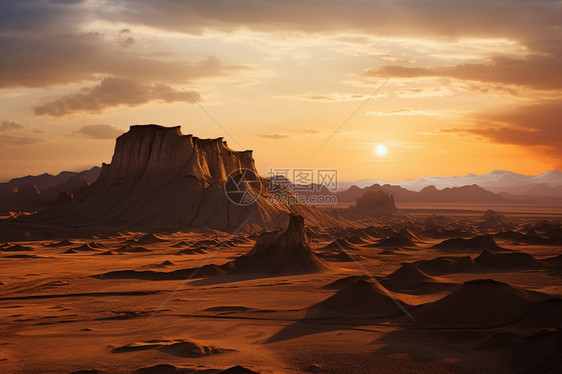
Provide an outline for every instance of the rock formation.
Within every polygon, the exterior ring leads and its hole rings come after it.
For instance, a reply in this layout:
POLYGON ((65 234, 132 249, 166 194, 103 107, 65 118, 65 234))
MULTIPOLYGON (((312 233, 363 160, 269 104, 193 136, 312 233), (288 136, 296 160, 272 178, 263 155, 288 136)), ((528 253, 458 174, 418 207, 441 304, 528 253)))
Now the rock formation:
POLYGON ((284 274, 303 273, 311 273, 325 270, 330 267, 311 249, 310 240, 306 232, 303 217, 292 213, 289 218, 289 222, 286 229, 272 232, 267 232, 259 236, 253 248, 245 255, 240 257, 232 262, 234 271, 239 272, 280 273, 284 274))
POLYGON ((474 261, 479 265, 486 268, 505 269, 540 269, 546 266, 530 254, 516 251, 505 253, 500 253, 488 250, 484 250, 474 261))
POLYGON ((74 199, 37 215, 34 219, 62 225, 83 226, 90 225, 143 227, 153 229, 200 227, 227 230, 234 230, 246 223, 262 228, 278 227, 289 212, 297 212, 306 217, 315 217, 313 221, 319 221, 324 217, 313 208, 298 204, 288 205, 267 201, 267 192, 261 185, 262 180, 255 167, 251 151, 232 151, 222 138, 212 139, 200 139, 191 135, 182 135, 179 127, 164 127, 156 125, 135 125, 126 133, 117 138, 115 149, 111 164, 103 164, 99 178, 83 193, 74 199), (231 173, 237 175, 246 170, 245 178, 237 181, 241 190, 248 192, 256 200, 252 204, 244 205, 236 204, 225 194, 225 186, 231 173))
POLYGON ((324 318, 344 316, 363 316, 376 317, 394 315, 403 313, 411 307, 399 299, 398 296, 389 291, 379 284, 372 281, 361 278, 357 278, 349 281, 334 295, 309 308, 306 315, 307 318, 324 318))
POLYGON ((491 235, 483 235, 481 236, 476 236, 472 238, 468 239, 460 238, 448 239, 444 241, 433 246, 432 248, 448 250, 468 251, 477 250, 479 251, 484 250, 499 250, 503 249, 499 247, 491 235))
POLYGON ((466 282, 457 290, 441 299, 421 306, 414 313, 415 320, 424 325, 444 327, 475 328, 483 328, 508 325, 516 322, 525 317, 540 305, 539 302, 546 300, 549 296, 541 293, 526 290, 489 279, 480 279, 466 282))
POLYGON ((358 199, 354 209, 357 212, 373 216, 384 216, 396 214, 400 212, 395 205, 393 196, 385 192, 379 190, 377 191, 368 190, 358 199))

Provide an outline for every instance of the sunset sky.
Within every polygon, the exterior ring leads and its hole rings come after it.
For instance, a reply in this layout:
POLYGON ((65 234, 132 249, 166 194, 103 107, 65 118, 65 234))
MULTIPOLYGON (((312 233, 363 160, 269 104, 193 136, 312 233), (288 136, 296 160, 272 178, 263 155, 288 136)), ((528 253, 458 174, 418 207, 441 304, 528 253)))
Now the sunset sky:
POLYGON ((0 182, 18 176, 66 170, 79 171, 111 160, 115 137, 135 124, 181 125, 183 133, 205 138, 224 136, 233 150, 252 149, 260 172, 265 175, 270 168, 338 168, 340 181, 369 178, 393 181, 436 175, 450 176, 504 169, 533 175, 562 166, 562 3, 558 1, 320 1, 155 1, 0 0, 0 182), (310 157, 343 122, 401 65, 405 65, 322 147, 310 157), (195 98, 233 137, 229 136, 191 98, 195 98), (376 155, 374 148, 383 143, 389 151, 385 156, 376 155))

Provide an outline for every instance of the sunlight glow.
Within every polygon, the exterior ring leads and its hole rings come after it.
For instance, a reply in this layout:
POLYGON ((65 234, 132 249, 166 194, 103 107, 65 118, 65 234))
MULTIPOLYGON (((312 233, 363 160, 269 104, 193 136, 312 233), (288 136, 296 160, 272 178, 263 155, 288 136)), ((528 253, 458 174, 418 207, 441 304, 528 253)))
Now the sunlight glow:
POLYGON ((385 156, 387 153, 387 148, 385 145, 381 144, 380 144, 375 147, 375 153, 379 156, 385 156))

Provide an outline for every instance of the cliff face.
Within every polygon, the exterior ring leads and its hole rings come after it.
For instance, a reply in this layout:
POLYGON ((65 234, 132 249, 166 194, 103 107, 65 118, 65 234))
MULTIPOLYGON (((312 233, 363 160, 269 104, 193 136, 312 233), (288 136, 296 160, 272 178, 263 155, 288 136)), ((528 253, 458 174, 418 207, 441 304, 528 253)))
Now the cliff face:
POLYGON ((161 183, 182 177, 195 177, 208 185, 225 182, 228 174, 234 170, 243 168, 256 171, 252 157, 252 151, 237 152, 228 148, 225 141, 221 138, 215 139, 200 139, 191 135, 182 135, 179 126, 170 128, 154 125, 145 126, 131 126, 130 131, 117 138, 114 155, 110 165, 104 164, 96 187, 118 183, 127 183, 131 184, 157 181, 161 183))
POLYGON ((369 190, 362 195, 357 201, 355 208, 355 211, 370 215, 379 216, 390 215, 399 213, 399 211, 395 205, 393 196, 383 191, 378 190, 374 191, 369 190))
POLYGON ((81 226, 85 225, 146 227, 153 229, 199 227, 227 230, 234 230, 246 223, 261 228, 275 228, 286 222, 288 213, 296 212, 306 217, 313 216, 315 221, 322 220, 321 214, 311 207, 299 205, 286 206, 280 203, 267 201, 267 191, 258 184, 243 182, 242 187, 250 191, 256 198, 255 202, 246 206, 234 204, 225 193, 225 184, 230 173, 245 169, 249 170, 249 179, 262 180, 257 173, 251 151, 238 152, 230 150, 223 139, 200 139, 191 135, 183 135, 179 127, 164 127, 155 125, 131 126, 129 131, 117 138, 115 149, 111 164, 103 164, 99 178, 84 193, 73 200, 37 215, 37 219, 54 222, 63 225, 81 226))

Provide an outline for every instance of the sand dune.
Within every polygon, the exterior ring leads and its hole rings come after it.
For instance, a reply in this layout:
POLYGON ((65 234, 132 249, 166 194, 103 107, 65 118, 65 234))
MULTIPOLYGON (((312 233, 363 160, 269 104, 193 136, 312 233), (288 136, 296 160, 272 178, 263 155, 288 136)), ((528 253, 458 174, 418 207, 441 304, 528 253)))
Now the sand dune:
POLYGON ((359 260, 362 257, 358 255, 353 255, 347 252, 340 250, 335 253, 331 253, 323 254, 319 255, 324 259, 338 262, 350 262, 359 260))
POLYGON ((405 303, 395 294, 387 290, 379 284, 365 279, 358 278, 349 281, 334 295, 321 302, 310 307, 306 313, 307 318, 324 318, 344 316, 363 316, 376 317, 394 315, 402 313, 410 306, 405 303))
POLYGON ((151 252, 151 250, 141 246, 134 246, 127 244, 118 248, 113 250, 113 252, 122 253, 134 253, 151 252))
POLYGON ((80 246, 72 248, 71 249, 76 252, 93 252, 98 250, 98 246, 94 246, 90 243, 85 243, 80 246))
POLYGON ((259 373, 243 367, 244 366, 234 366, 223 370, 219 369, 202 369, 182 368, 167 364, 160 364, 158 365, 152 366, 135 370, 133 373, 136 374, 259 374, 259 373))
POLYGON ((480 266, 488 268, 505 269, 540 269, 545 267, 545 265, 531 255, 526 253, 518 252, 500 253, 493 251, 486 250, 473 260, 480 266))
POLYGON ((381 280, 381 284, 388 288, 398 291, 403 290, 409 290, 429 285, 448 285, 446 280, 426 274, 414 265, 408 263, 403 265, 398 269, 381 280))
POLYGON ((2 248, 2 252, 13 252, 34 251, 34 249, 30 247, 17 244, 18 245, 13 245, 2 248))
POLYGON ((513 349, 511 353, 511 365, 520 372, 531 373, 558 373, 562 371, 562 355, 559 354, 562 350, 562 329, 551 329, 549 330, 542 330, 530 336, 523 342, 513 349))
POLYGON ((481 268, 468 256, 445 256, 424 260, 420 260, 413 263, 413 265, 421 271, 430 275, 442 275, 447 274, 478 271, 481 268))
POLYGON ((548 300, 548 295, 526 290, 489 279, 481 279, 464 283, 460 288, 442 299, 419 307, 413 314, 419 325, 438 327, 463 328, 485 328, 511 325, 521 320, 536 308, 539 302, 548 300))
POLYGON ((448 239, 440 243, 433 246, 433 248, 440 249, 448 250, 465 251, 488 250, 496 250, 501 249, 497 244, 491 235, 485 235, 483 236, 477 236, 469 239, 459 238, 452 239, 448 239))
POLYGON ((414 247, 418 246, 407 236, 400 232, 391 236, 376 243, 377 246, 382 247, 414 247))
POLYGON ((179 339, 173 340, 155 340, 131 343, 123 346, 115 347, 110 351, 113 353, 121 353, 134 352, 157 349, 168 354, 179 357, 198 357, 228 352, 229 350, 222 349, 187 340, 179 339))

